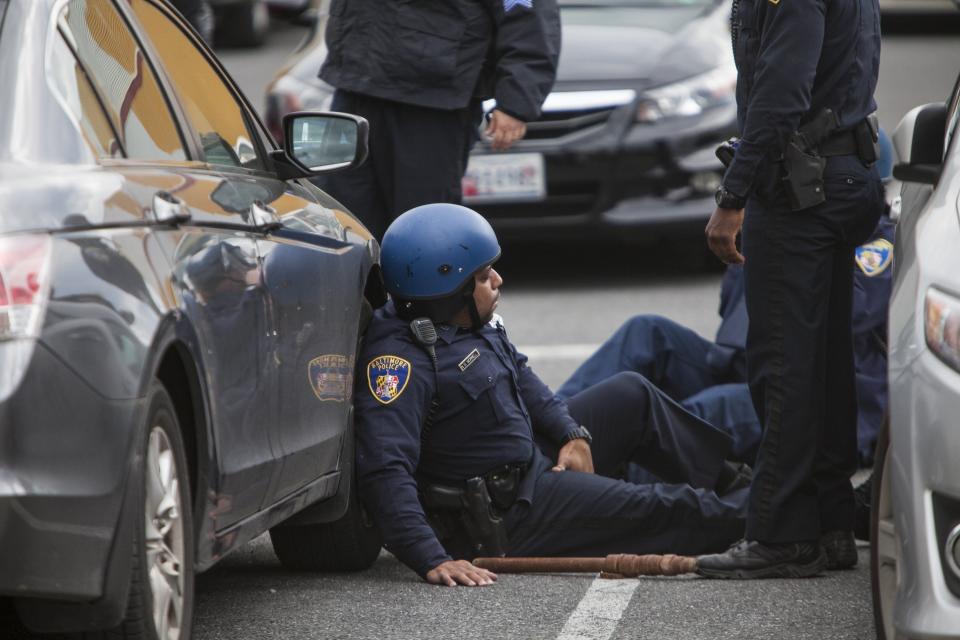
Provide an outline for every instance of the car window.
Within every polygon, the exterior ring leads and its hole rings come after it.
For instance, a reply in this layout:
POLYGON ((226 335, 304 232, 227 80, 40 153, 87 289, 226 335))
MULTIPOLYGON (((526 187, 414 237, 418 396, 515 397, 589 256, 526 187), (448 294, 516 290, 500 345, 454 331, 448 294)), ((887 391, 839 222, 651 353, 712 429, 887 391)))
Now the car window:
POLYGON ((169 111, 155 76, 138 44, 114 6, 107 0, 70 0, 61 12, 58 23, 60 31, 95 88, 114 128, 120 137, 119 144, 130 159, 185 161, 186 155, 177 126, 169 111))
POLYGON ((50 52, 51 56, 46 73, 61 99, 61 103, 67 107, 79 125, 84 140, 94 155, 98 157, 123 157, 123 153, 117 136, 87 76, 62 37, 57 37, 53 40, 50 52))
POLYGON ((257 153, 254 136, 247 125, 242 107, 216 70, 188 36, 152 2, 147 0, 132 0, 130 4, 153 43, 180 98, 188 119, 199 135, 206 161, 212 164, 262 170, 264 166, 257 153))

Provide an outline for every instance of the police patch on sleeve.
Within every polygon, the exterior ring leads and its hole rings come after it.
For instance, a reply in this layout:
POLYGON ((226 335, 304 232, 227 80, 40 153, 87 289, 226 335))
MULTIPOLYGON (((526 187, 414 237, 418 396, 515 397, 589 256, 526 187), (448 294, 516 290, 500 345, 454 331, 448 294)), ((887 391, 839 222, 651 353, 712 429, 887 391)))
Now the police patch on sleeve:
POLYGON ((893 255, 893 247, 892 243, 885 239, 881 239, 859 246, 855 251, 855 259, 856 263, 866 276, 872 277, 876 276, 884 272, 889 266, 892 261, 893 255))
POLYGON ((371 392, 376 399, 383 404, 389 404, 398 398, 403 392, 409 380, 412 369, 410 362, 402 358, 391 355, 384 355, 373 359, 367 366, 368 385, 371 392))

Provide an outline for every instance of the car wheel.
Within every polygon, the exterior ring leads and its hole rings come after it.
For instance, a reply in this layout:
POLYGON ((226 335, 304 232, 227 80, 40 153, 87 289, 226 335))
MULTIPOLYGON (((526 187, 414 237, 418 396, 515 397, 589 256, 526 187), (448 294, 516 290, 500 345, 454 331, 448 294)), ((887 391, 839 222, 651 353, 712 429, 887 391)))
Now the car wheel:
POLYGON ((885 419, 877 441, 872 481, 873 489, 871 512, 870 548, 871 552, 871 581, 875 627, 878 640, 893 640, 899 637, 893 626, 893 608, 898 580, 899 547, 891 499, 891 484, 889 475, 890 463, 890 444, 889 422, 885 419))
POLYGON ((269 10, 264 0, 254 0, 250 2, 241 3, 224 9, 217 19, 216 27, 217 43, 229 46, 254 47, 262 45, 266 38, 269 27, 269 10))
POLYGON ((375 561, 382 545, 380 534, 365 512, 355 492, 356 478, 351 478, 350 496, 347 511, 340 519, 329 523, 301 525, 281 525, 270 529, 271 540, 276 556, 286 568, 296 570, 343 572, 359 571, 369 568, 375 561))
POLYGON ((145 440, 140 468, 141 496, 137 518, 130 591, 124 619, 118 627, 105 633, 105 637, 113 638, 155 640, 186 640, 191 636, 194 581, 194 545, 188 471, 184 447, 172 401, 163 386, 156 382, 151 388, 145 440))

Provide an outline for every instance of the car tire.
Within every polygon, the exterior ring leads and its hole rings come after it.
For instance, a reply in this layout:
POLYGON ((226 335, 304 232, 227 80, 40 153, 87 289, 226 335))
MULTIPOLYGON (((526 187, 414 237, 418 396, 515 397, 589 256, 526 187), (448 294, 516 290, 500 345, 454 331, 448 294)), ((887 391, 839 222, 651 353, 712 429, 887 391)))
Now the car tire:
POLYGON ((889 421, 885 418, 877 440, 872 481, 872 495, 870 519, 870 553, 871 585, 876 636, 880 640, 894 640, 898 637, 893 626, 893 604, 895 599, 898 575, 899 548, 891 500, 890 471, 890 436, 889 421))
MULTIPOLYGON (((146 433, 140 454, 137 510, 132 516, 136 518, 130 589, 124 618, 118 627, 103 633, 103 638, 131 640, 186 640, 191 637, 194 587, 194 541, 188 470, 184 446, 172 400, 162 385, 156 381, 149 391, 146 433)), ((85 640, 94 636, 83 634, 85 640)))
POLYGON ((270 22, 269 10, 264 0, 255 0, 225 7, 217 16, 216 25, 216 42, 221 45, 241 47, 256 47, 261 45, 265 42, 270 22))
POLYGON ((379 532, 367 516, 354 490, 356 483, 355 478, 351 478, 350 496, 346 513, 338 520, 328 523, 300 525, 279 525, 269 530, 274 551, 283 566, 291 570, 331 572, 354 572, 369 568, 377 558, 382 544, 379 532))

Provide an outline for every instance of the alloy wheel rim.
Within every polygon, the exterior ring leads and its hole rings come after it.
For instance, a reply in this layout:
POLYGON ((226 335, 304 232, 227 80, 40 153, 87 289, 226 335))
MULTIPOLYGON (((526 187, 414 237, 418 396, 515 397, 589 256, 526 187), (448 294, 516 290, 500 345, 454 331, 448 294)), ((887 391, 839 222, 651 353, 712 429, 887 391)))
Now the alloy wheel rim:
POLYGON ((878 560, 877 564, 879 593, 884 635, 889 640, 893 640, 898 637, 893 622, 893 609, 899 577, 899 543, 893 515, 890 475, 890 449, 888 448, 884 457, 878 504, 877 548, 878 560))
POLYGON ((156 425, 150 432, 146 460, 145 531, 146 560, 154 626, 159 640, 178 640, 182 626, 184 583, 183 571, 184 555, 184 536, 179 484, 174 453, 167 435, 162 427, 156 425))

